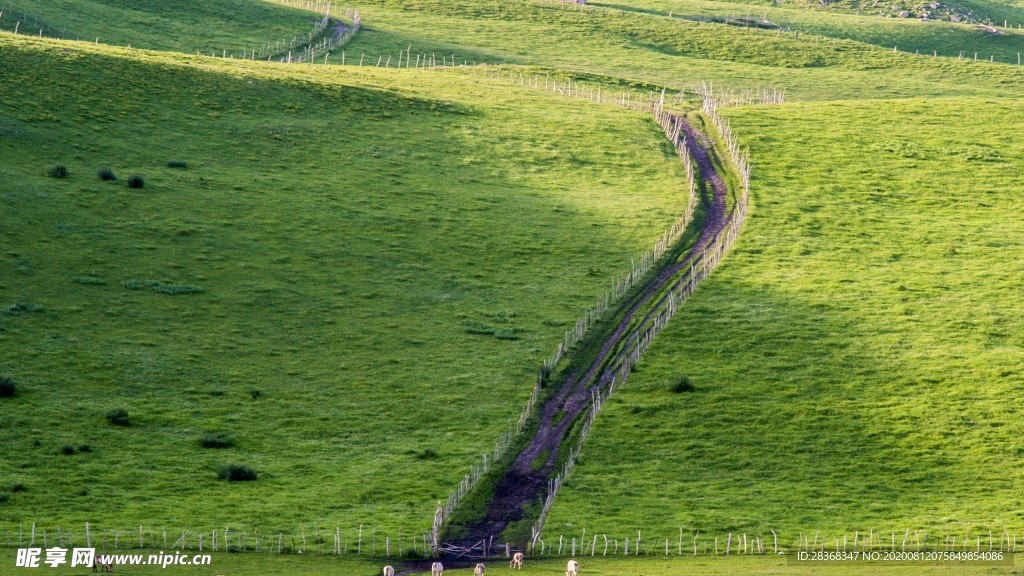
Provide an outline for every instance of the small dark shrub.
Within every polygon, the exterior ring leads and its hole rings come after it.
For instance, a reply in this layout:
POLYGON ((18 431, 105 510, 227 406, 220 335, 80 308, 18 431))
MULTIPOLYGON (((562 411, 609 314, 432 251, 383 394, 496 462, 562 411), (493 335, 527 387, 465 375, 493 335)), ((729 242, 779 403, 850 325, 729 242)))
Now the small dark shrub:
POLYGON ((0 376, 0 397, 13 397, 16 391, 16 387, 14 381, 10 377, 6 376, 0 376))
POLYGON ((437 459, 439 456, 436 450, 431 448, 427 448, 416 454, 415 457, 420 460, 428 460, 437 459))
POLYGON ((87 444, 83 444, 78 446, 78 451, 81 453, 88 453, 92 451, 91 446, 87 444))
POLYGON ((250 393, 251 398, 255 400, 256 399, 260 398, 262 396, 262 392, 259 390, 251 390, 250 393))
POLYGON ((50 167, 46 170, 46 174, 48 177, 61 179, 69 177, 69 172, 65 165, 55 165, 50 167))
POLYGON ((144 187, 144 180, 142 176, 136 175, 132 175, 128 177, 127 181, 129 188, 140 189, 144 187))
POLYGON ((0 492, 0 504, 2 504, 6 502, 10 499, 11 494, 4 492, 0 492))
POLYGON ((691 392, 695 391, 695 387, 687 376, 681 376, 673 383, 671 387, 671 391, 675 393, 680 393, 691 392))
POLYGON ((10 493, 14 493, 23 492, 27 490, 27 488, 24 484, 20 483, 14 483, 9 486, 10 493))
POLYGON ((247 466, 241 465, 231 464, 222 466, 218 471, 218 477, 230 482, 243 481, 253 481, 257 479, 257 472, 253 469, 247 466))
POLYGON ((43 307, 40 305, 32 303, 16 303, 8 306, 8 312, 11 314, 34 313, 43 311, 43 307))
POLYGON ((106 418, 110 424, 120 426, 129 426, 130 424, 129 415, 126 409, 120 408, 116 409, 113 409, 106 413, 106 418))
POLYGON ((105 167, 100 169, 97 173, 98 177, 103 181, 112 181, 116 180, 116 176, 111 168, 105 167))
POLYGON ((234 438, 226 434, 220 433, 213 433, 200 438, 199 442, 202 448, 215 448, 219 449, 232 447, 236 444, 234 438))
POLYGON ((65 455, 73 455, 75 452, 75 447, 70 444, 64 444, 61 448, 60 452, 65 455))
POLYGON ((170 168, 183 169, 187 169, 188 167, 187 163, 183 161, 167 161, 167 167, 170 168))

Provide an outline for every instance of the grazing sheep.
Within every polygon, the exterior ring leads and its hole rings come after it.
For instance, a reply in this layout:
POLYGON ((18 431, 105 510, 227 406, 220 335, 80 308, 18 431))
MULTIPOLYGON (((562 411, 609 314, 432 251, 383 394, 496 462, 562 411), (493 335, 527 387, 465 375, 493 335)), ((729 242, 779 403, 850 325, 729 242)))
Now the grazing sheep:
POLYGON ((521 570, 523 561, 523 552, 515 552, 512 557, 510 564, 510 568, 517 569, 521 570))
POLYGON ((111 556, 101 555, 99 556, 95 556, 92 568, 93 572, 97 572, 98 567, 100 572, 113 572, 113 566, 111 556))
POLYGON ((444 568, 441 562, 436 562, 436 561, 432 563, 431 572, 432 576, 442 576, 444 568))
POLYGON ((485 565, 482 563, 477 563, 474 569, 474 576, 484 576, 485 569, 485 565))
POLYGON ((579 565, 577 561, 573 560, 569 560, 567 564, 566 572, 566 576, 578 576, 579 565))
POLYGON ((395 576, 395 572, 393 567, 390 565, 386 565, 383 569, 383 576, 395 576))

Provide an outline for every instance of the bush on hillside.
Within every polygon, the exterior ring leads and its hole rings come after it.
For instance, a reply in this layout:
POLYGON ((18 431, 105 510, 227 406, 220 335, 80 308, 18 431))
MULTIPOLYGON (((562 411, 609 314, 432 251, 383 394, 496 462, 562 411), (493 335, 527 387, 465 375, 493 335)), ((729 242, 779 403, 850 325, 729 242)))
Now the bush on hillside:
POLYGON ((200 446, 204 448, 215 448, 220 449, 233 447, 235 444, 235 440, 232 436, 222 433, 212 433, 214 434, 209 434, 199 439, 200 446))
POLYGON ((16 391, 16 387, 14 381, 10 377, 6 376, 0 376, 0 397, 13 397, 16 391))
POLYGON ((111 181, 116 180, 116 176, 111 168, 107 167, 103 167, 96 173, 100 179, 104 181, 111 181))
POLYGON ((218 477, 230 482, 245 481, 253 481, 257 479, 258 472, 248 466, 233 464, 222 466, 218 471, 218 477))
POLYGON ((129 188, 140 189, 144 187, 144 180, 142 176, 136 175, 129 176, 127 181, 129 188))
POLYGON ((675 393, 695 392, 695 387, 687 376, 681 376, 671 385, 671 391, 675 393))
POLYGON ((46 174, 48 177, 61 179, 69 177, 69 172, 65 165, 55 165, 50 167, 46 170, 46 174))
POLYGON ((129 426, 130 422, 129 415, 126 409, 122 408, 114 409, 107 411, 106 418, 110 424, 118 426, 129 426))

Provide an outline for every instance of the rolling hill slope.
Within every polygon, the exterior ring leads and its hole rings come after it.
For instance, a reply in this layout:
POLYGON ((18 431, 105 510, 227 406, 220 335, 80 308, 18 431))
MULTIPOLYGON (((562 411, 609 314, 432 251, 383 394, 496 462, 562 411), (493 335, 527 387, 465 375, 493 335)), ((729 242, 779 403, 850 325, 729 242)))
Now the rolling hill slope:
POLYGON ((578 314, 604 289, 607 279, 653 242, 681 206, 686 178, 658 130, 637 114, 503 86, 466 74, 250 64, 4 36, 0 128, 3 132, 2 301, 0 370, 17 381, 17 396, 2 401, 3 453, 17 455, 0 463, 4 519, 17 522, 232 523, 290 525, 318 521, 391 530, 429 522, 433 504, 521 410, 535 367, 578 314), (261 475, 256 483, 226 483, 215 476, 222 464, 249 465, 261 475), (116 408, 128 411, 130 427, 112 426, 104 416, 116 408), (232 449, 201 448, 201 440, 230 436, 232 449), (57 163, 71 172, 66 180, 44 176, 57 163), (95 174, 109 166, 118 180, 104 183, 95 174), (146 179, 142 190, 126 187, 132 173, 146 179), (124 504, 100 513, 96 503, 112 499, 124 504))
POLYGON ((938 536, 1020 529, 1022 444, 1019 393, 1024 344, 1020 305, 1021 196, 1024 150, 1013 136, 1024 123, 1017 100, 936 99, 791 105, 731 110, 733 125, 758 161, 753 184, 755 207, 735 252, 677 317, 597 423, 580 463, 559 497, 547 526, 548 535, 610 532, 620 539, 641 530, 651 540, 699 531, 710 539, 741 531, 770 537, 772 528, 788 543, 819 530, 828 535, 916 530, 938 536), (682 392, 676 384, 685 376, 696 390, 682 392))
MULTIPOLYGON (((978 37, 977 30, 780 7, 774 17, 800 35, 692 20, 742 10, 733 3, 643 0, 582 13, 559 3, 413 0, 358 3, 365 29, 323 64, 286 66, 0 34, 0 372, 16 381, 16 395, 1 400, 0 462, 0 519, 10 523, 258 527, 268 532, 365 525, 373 536, 425 531, 436 504, 520 412, 538 367, 585 307, 658 236, 682 207, 686 174, 658 129, 646 116, 493 79, 496 66, 450 70, 396 69, 400 54, 466 64, 484 62, 540 80, 573 78, 609 90, 691 89, 704 81, 737 90, 786 89, 786 105, 731 108, 725 113, 754 160, 753 211, 735 251, 683 308, 601 415, 548 520, 545 536, 592 534, 674 540, 680 529, 713 537, 775 530, 789 543, 803 533, 919 530, 934 534, 1021 531, 1022 448, 1018 400, 1024 331, 1020 318, 1021 100, 1024 68, 1009 63, 1024 36, 978 37), (896 52, 890 41, 909 51, 980 49, 982 62, 896 52), (257 482, 225 482, 216 473, 227 463, 253 468, 257 482), (68 178, 46 177, 57 164, 68 168, 68 178), (142 189, 127 188, 133 173, 146 179, 142 189)), ((311 14, 257 1, 204 3, 184 20, 178 3, 81 3, 74 15, 56 0, 33 5, 41 22, 91 37, 112 27, 108 42, 183 52, 244 48, 305 31, 311 14)), ((694 114, 694 101, 682 100, 677 111, 694 114)))

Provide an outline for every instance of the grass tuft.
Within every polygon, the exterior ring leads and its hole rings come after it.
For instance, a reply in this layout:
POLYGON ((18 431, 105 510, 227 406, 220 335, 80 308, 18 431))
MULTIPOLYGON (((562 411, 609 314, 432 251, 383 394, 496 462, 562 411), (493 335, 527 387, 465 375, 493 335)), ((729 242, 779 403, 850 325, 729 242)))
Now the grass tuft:
POLYGON ((231 436, 224 433, 211 433, 199 439, 199 443, 201 447, 206 448, 222 449, 234 447, 235 445, 235 439, 231 436))
POLYGON ((112 181, 116 180, 116 176, 112 169, 108 167, 104 167, 97 171, 97 174, 100 180, 105 181, 112 181))
POLYGON ((494 335, 496 339, 503 340, 519 340, 518 329, 514 328, 508 328, 506 329, 499 329, 495 330, 494 335))
POLYGON ((45 173, 49 178, 63 179, 69 177, 69 172, 66 166, 62 165, 55 165, 48 168, 45 173))
POLYGON ((123 408, 116 408, 118 409, 113 409, 107 412, 106 417, 107 420, 110 424, 118 426, 130 426, 130 419, 127 410, 123 408))
POLYGON ((8 376, 0 376, 0 397, 13 397, 16 392, 16 386, 14 381, 8 376))
POLYGON ((415 455, 416 459, 423 460, 433 460, 439 458, 439 454, 435 449, 431 448, 427 448, 419 452, 415 455))
POLYGON ((152 280, 146 280, 144 284, 155 292, 168 295, 177 295, 184 294, 199 293, 203 291, 200 287, 191 285, 175 284, 169 284, 164 282, 152 280))
POLYGON ((692 392, 696 390, 688 376, 680 376, 672 383, 670 390, 674 393, 681 393, 692 392))
POLYGON ((177 169, 187 169, 188 167, 187 163, 183 161, 167 161, 167 167, 177 169))
POLYGON ((134 175, 129 176, 127 180, 128 187, 134 189, 140 189, 144 187, 145 183, 144 179, 141 175, 134 175))
POLYGON ((258 473, 250 467, 242 465, 232 464, 222 466, 218 470, 218 477, 229 482, 250 481, 256 481, 258 473))
POLYGON ((33 303, 16 303, 8 306, 8 313, 15 315, 26 313, 35 313, 43 311, 43 306, 33 303))

